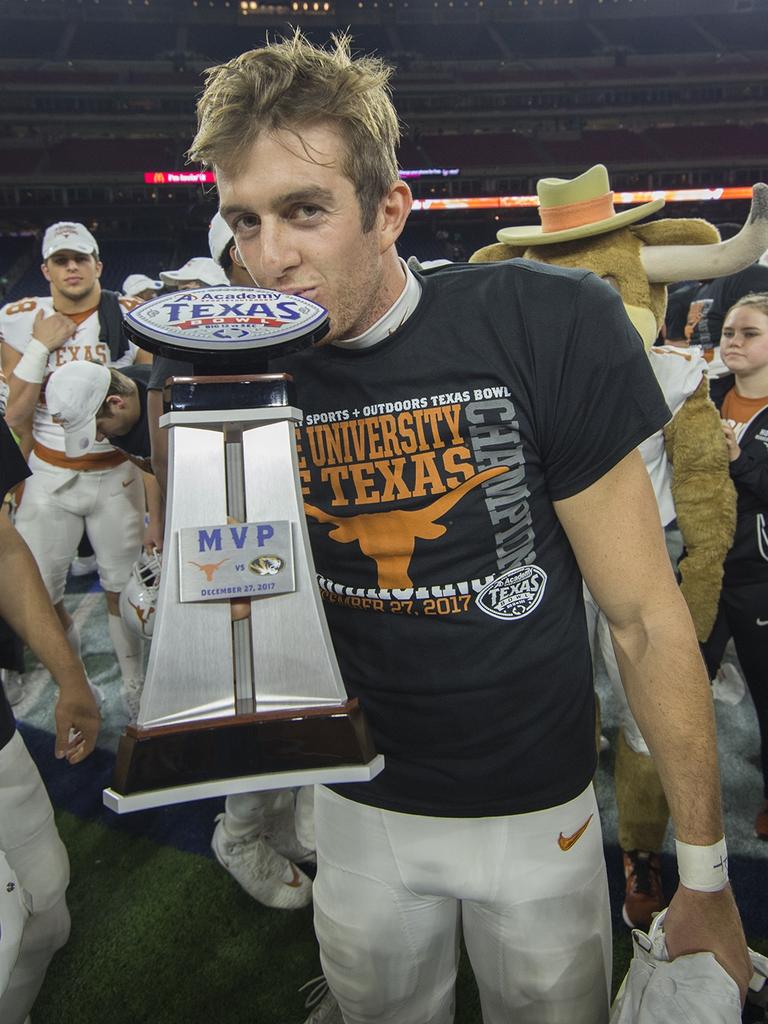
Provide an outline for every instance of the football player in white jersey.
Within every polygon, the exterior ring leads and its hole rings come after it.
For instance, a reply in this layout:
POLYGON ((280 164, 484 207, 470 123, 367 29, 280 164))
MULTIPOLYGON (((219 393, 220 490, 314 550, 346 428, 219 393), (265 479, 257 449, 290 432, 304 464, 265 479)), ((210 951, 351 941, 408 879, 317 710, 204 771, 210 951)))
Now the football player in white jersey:
POLYGON ((79 654, 80 643, 77 628, 63 603, 67 572, 85 526, 97 558, 100 581, 107 597, 109 632, 120 666, 126 704, 131 705, 130 695, 144 682, 141 641, 126 629, 119 614, 119 593, 141 548, 145 496, 140 471, 107 443, 98 443, 84 455, 66 445, 63 429, 53 421, 45 405, 45 384, 51 372, 68 361, 94 359, 116 367, 152 358, 128 342, 122 331, 122 315, 137 302, 100 288, 101 269, 97 241, 83 224, 62 221, 47 228, 43 239, 41 271, 50 285, 50 295, 11 302, 0 309, 1 362, 10 387, 6 419, 21 438, 34 474, 27 483, 15 524, 33 553, 71 646, 79 654))
POLYGON ((136 299, 142 302, 147 301, 157 296, 163 289, 163 282, 159 280, 151 278, 143 274, 132 274, 124 279, 121 289, 123 296, 136 299))

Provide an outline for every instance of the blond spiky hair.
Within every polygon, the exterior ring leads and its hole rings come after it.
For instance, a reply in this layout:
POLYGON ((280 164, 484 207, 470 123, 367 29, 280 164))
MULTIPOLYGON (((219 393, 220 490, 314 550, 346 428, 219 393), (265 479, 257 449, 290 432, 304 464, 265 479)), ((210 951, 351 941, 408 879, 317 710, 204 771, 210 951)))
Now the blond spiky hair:
POLYGON ((313 46, 297 28, 292 36, 245 53, 205 72, 206 85, 197 106, 198 130, 188 154, 190 160, 236 173, 253 143, 261 132, 291 131, 301 140, 301 128, 324 121, 332 122, 346 145, 341 171, 353 183, 361 209, 363 230, 371 230, 380 201, 398 177, 395 151, 401 134, 390 91, 391 68, 378 58, 370 56, 351 57, 351 38, 345 33, 333 36, 327 47, 313 46))
POLYGON ((745 307, 751 307, 756 309, 768 318, 768 292, 751 292, 741 297, 726 313, 726 318, 734 309, 745 307))

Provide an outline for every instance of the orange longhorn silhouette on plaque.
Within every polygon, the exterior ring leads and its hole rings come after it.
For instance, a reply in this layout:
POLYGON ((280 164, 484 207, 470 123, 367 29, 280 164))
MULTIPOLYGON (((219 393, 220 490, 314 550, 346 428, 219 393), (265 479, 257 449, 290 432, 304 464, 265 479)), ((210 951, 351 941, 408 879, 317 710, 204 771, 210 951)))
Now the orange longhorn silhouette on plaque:
POLYGON ((200 564, 191 560, 187 563, 197 567, 204 573, 208 583, 212 582, 216 571, 226 562, 230 560, 226 558, 216 563, 200 564))
POLYGON ((406 589, 413 585, 408 572, 417 539, 433 540, 443 536, 447 528, 435 522, 453 508, 467 493, 486 481, 508 471, 508 466, 498 466, 487 469, 468 479, 451 491, 441 496, 422 509, 410 510, 395 510, 342 517, 333 515, 305 502, 305 512, 321 523, 334 524, 328 536, 339 544, 357 541, 363 554, 375 561, 378 573, 378 586, 382 589, 406 589))

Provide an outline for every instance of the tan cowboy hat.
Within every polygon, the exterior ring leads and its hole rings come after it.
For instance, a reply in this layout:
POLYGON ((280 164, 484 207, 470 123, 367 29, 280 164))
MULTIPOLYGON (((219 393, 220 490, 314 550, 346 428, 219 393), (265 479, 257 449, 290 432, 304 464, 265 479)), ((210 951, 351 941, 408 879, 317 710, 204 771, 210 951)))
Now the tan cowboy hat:
POLYGON ((544 178, 537 183, 541 224, 502 228, 497 233, 498 242, 516 245, 542 245, 569 241, 610 232, 648 216, 664 207, 664 199, 657 199, 619 213, 615 212, 606 166, 599 163, 574 179, 544 178))

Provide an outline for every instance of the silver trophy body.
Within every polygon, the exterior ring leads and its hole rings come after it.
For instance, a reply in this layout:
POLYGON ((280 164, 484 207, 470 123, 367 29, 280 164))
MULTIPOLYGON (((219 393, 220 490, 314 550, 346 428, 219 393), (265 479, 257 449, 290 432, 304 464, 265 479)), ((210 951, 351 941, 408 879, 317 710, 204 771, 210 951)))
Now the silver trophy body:
MULTIPOLYGON (((376 753, 358 703, 349 700, 340 674, 319 595, 303 507, 295 435, 302 414, 293 404, 291 377, 280 374, 212 374, 206 336, 197 343, 156 340, 145 316, 133 335, 143 346, 195 362, 195 377, 171 379, 166 389, 170 407, 159 423, 169 431, 169 468, 163 565, 148 666, 137 722, 121 738, 112 788, 104 790, 105 803, 118 813, 225 794, 308 784, 367 781, 381 771, 384 759, 376 753), (242 407, 230 407, 242 395, 242 407)), ((251 365, 255 360, 241 337, 235 357, 215 355, 221 362, 251 365)), ((267 343, 256 347, 259 362, 281 342, 267 335, 267 343)), ((244 310, 244 300, 228 301, 230 307, 244 310)), ((144 305, 160 306, 162 297, 144 305)))

